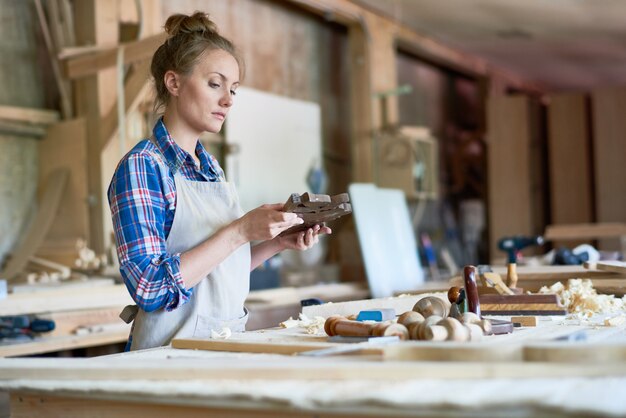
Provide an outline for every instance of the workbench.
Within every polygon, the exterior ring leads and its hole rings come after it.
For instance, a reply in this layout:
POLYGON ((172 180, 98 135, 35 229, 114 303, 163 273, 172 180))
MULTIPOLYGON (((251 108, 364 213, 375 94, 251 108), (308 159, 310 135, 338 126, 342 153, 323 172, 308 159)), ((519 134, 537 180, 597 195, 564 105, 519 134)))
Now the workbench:
MULTIPOLYGON (((118 316, 124 306, 133 303, 124 285, 105 283, 94 281, 88 286, 60 286, 56 289, 35 291, 22 290, 20 293, 10 294, 6 299, 0 300, 0 316, 31 315, 55 321, 56 325, 55 330, 29 341, 7 344, 0 344, 0 357, 13 357, 49 353, 58 351, 125 343, 130 331, 130 325, 124 323, 118 316)), ((275 326, 290 317, 297 317, 301 309, 300 300, 311 298, 319 298, 326 301, 341 301, 365 298, 369 293, 365 286, 358 284, 323 284, 298 288, 282 288, 250 292, 245 304, 250 312, 247 330, 253 330, 275 326)))
POLYGON ((492 416, 553 417, 624 416, 626 410, 626 325, 606 327, 601 323, 607 315, 597 315, 589 320, 569 319, 562 317, 541 317, 536 328, 517 328, 512 334, 486 337, 482 342, 466 343, 413 341, 369 349, 360 354, 316 358, 299 355, 273 354, 290 346, 327 347, 323 334, 307 335, 302 328, 272 329, 236 334, 222 342, 225 349, 232 343, 249 344, 251 350, 270 352, 263 353, 186 350, 167 347, 90 359, 0 359, 0 389, 11 392, 12 416, 81 417, 121 417, 140 416, 163 417, 324 417, 355 416, 488 417, 492 416), (553 341, 557 337, 571 335, 582 331, 588 336, 585 342, 553 341))

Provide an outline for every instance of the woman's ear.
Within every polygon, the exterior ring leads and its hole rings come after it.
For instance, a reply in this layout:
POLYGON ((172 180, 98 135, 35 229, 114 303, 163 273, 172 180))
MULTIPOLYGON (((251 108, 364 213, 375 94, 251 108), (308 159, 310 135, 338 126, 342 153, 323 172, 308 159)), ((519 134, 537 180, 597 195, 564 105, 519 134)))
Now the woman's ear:
POLYGON ((179 95, 180 83, 180 78, 178 74, 171 70, 168 70, 164 75, 164 84, 171 96, 177 97, 179 95))

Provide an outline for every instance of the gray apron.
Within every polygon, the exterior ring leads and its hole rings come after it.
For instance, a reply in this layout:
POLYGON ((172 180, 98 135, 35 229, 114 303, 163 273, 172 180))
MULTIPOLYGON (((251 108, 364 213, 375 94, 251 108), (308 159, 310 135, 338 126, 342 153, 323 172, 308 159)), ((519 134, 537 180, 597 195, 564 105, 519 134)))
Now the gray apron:
MULTIPOLYGON (((211 338, 211 331, 220 332, 224 326, 230 328, 232 332, 244 332, 248 316, 244 303, 249 291, 249 279, 251 263, 250 244, 246 243, 237 249, 194 287, 193 293, 188 302, 169 312, 162 309, 153 312, 137 311, 133 326, 131 350, 143 349, 167 345, 175 338, 211 338)), ((233 183, 225 182, 203 182, 186 180, 179 172, 174 175, 177 197, 175 216, 166 244, 168 254, 182 253, 200 244, 221 228, 243 215, 233 183)))

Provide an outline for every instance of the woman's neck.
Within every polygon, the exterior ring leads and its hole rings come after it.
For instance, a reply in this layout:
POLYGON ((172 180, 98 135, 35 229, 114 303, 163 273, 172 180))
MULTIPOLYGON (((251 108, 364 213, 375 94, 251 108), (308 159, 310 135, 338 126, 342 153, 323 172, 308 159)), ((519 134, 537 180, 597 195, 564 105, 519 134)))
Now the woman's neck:
POLYGON ((168 131, 174 140, 181 148, 189 153, 192 157, 196 158, 195 155, 196 144, 200 134, 191 129, 173 112, 169 112, 166 110, 163 116, 163 121, 168 131))

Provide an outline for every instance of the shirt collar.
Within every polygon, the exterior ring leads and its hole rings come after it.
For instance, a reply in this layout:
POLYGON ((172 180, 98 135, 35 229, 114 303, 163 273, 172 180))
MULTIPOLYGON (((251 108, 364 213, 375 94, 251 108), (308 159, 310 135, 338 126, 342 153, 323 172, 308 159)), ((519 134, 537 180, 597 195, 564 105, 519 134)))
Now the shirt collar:
POLYGON ((172 173, 176 173, 184 163, 186 158, 186 152, 179 147, 169 133, 161 117, 156 123, 153 129, 153 133, 155 140, 155 144, 159 149, 165 158, 167 164, 172 172, 172 173))
MULTIPOLYGON (((187 152, 177 145, 167 129, 161 116, 156 123, 153 129, 153 134, 156 141, 156 145, 164 156, 167 164, 173 174, 179 171, 188 159, 192 158, 187 152)), ((220 179, 223 175, 216 169, 208 153, 199 141, 197 141, 195 151, 200 161, 200 171, 206 176, 210 178, 220 179)), ((189 163, 195 165, 191 160, 189 163)))

